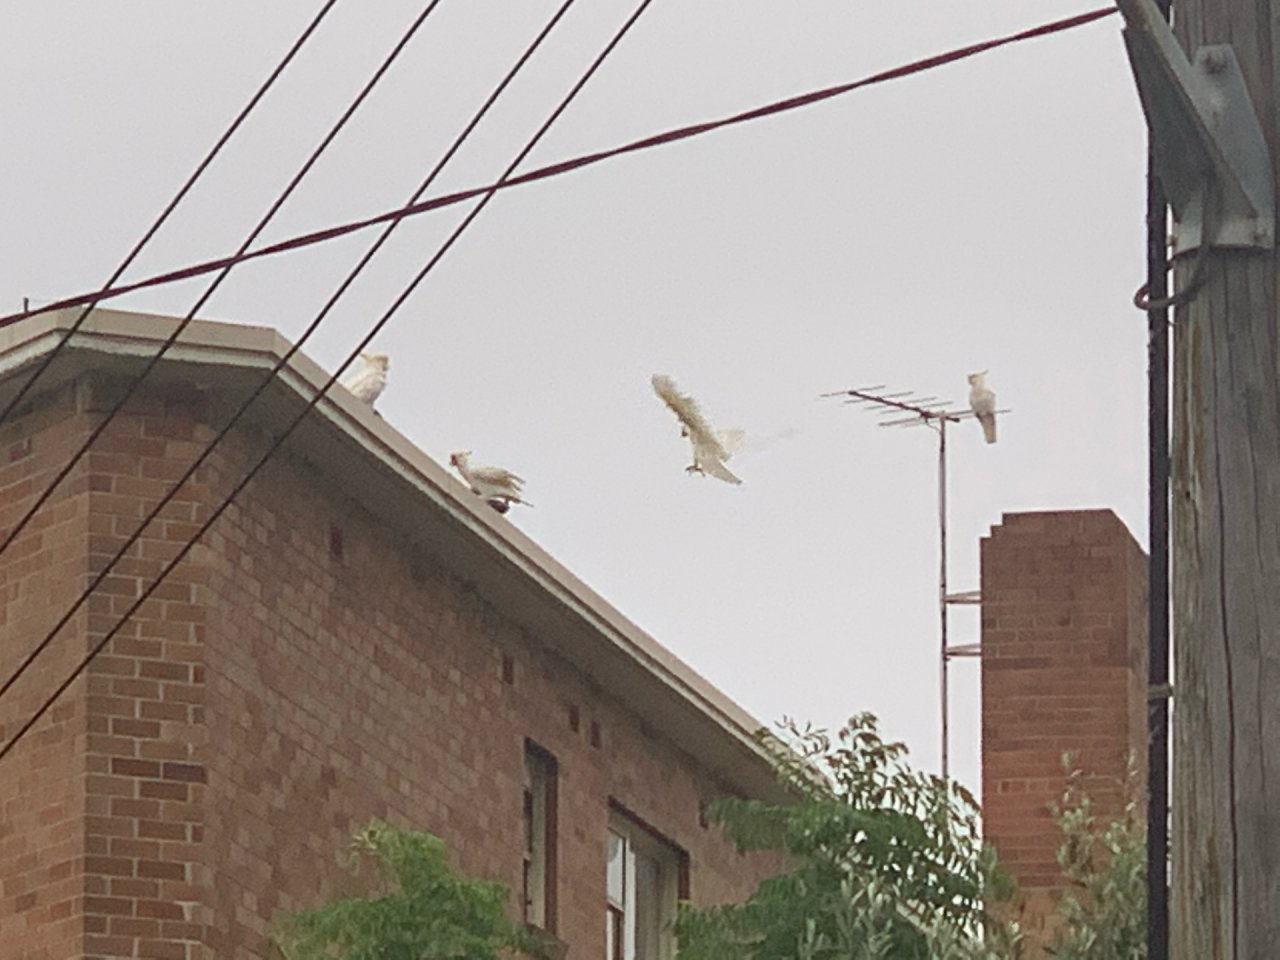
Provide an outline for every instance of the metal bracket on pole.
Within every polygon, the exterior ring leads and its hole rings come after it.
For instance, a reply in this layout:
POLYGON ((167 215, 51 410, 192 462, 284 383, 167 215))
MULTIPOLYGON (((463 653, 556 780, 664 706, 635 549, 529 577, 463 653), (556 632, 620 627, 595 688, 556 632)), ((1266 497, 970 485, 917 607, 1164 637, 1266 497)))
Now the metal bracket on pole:
POLYGON ((1275 198, 1271 156, 1232 47, 1224 44, 1200 47, 1191 62, 1152 0, 1116 0, 1126 22, 1124 38, 1153 143, 1155 163, 1174 213, 1173 256, 1182 255, 1201 246, 1266 249, 1275 247, 1275 198))

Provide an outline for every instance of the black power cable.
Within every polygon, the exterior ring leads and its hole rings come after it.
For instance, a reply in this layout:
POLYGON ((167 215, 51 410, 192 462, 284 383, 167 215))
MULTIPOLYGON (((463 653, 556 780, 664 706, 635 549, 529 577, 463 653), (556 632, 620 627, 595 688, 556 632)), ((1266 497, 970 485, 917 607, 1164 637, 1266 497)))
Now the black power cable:
POLYGON ((279 195, 227 263, 157 351, 148 360, 147 364, 83 442, 70 459, 0 542, 0 555, 7 550, 137 391, 149 375, 194 319, 197 312, 209 300, 252 244, 268 225, 390 68, 441 0, 430 0, 337 121, 279 195))
MULTIPOLYGON (((290 350, 277 363, 239 405, 214 439, 147 516, 139 527, 95 578, 77 603, 24 659, 0 688, 0 698, 14 685, 76 612, 80 604, 97 587, 150 523, 197 470, 292 357, 316 331, 334 306, 389 238, 401 221, 395 220, 390 223, 352 269, 290 350)), ((444 167, 452 158, 576 0, 565 0, 517 61, 491 93, 413 194, 410 203, 426 192, 444 167)))
POLYGON ((14 395, 0 411, 0 425, 3 424, 65 347, 75 333, 79 330, 102 295, 108 293, 165 223, 251 113, 299 52, 335 5, 338 0, 328 0, 323 6, 237 116, 219 138, 209 152, 112 274, 97 294, 93 295, 77 318, 63 334, 61 339, 44 357, 14 395))
MULTIPOLYGON (((499 190, 496 184, 473 208, 426 264, 402 291, 346 359, 329 378, 193 535, 183 545, 157 576, 42 704, 0 749, 0 759, 7 755, 164 581, 253 479, 334 385, 341 371, 356 358, 398 311, 499 190)), ((499 185, 510 176, 567 108, 652 2, 643 0, 499 178, 499 185)), ((230 428, 229 423, 218 434, 184 476, 157 505, 68 612, 48 634, 37 650, 43 649, 79 609, 108 572, 140 536, 144 529, 173 497, 209 453, 226 435, 230 428)), ((298 351, 295 344, 273 368, 273 376, 298 351)), ((261 392, 270 381, 265 379, 253 396, 261 392)))
MULTIPOLYGON (((1149 523, 1148 614, 1148 725, 1146 837, 1147 917, 1147 960, 1169 960, 1168 866, 1169 764, 1169 650, 1170 646, 1169 523, 1170 454, 1169 401, 1169 307, 1158 307, 1148 312, 1148 505, 1149 523)), ((1158 304, 1168 299, 1167 199, 1156 169, 1155 148, 1149 144, 1147 163, 1147 220, 1148 296, 1158 304)), ((1170 14, 1170 0, 1157 0, 1158 7, 1167 20, 1170 14)))

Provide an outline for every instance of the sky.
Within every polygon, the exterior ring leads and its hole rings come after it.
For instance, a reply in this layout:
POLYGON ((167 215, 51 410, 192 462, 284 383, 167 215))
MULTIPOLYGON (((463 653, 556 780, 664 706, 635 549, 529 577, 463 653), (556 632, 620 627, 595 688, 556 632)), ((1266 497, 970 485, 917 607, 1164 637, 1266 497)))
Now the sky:
MULTIPOLYGON (((522 474, 532 507, 509 518, 613 604, 765 723, 789 716, 831 728, 868 709, 924 768, 938 768, 937 439, 927 428, 881 429, 874 415, 819 394, 873 383, 964 402, 969 371, 987 369, 1005 415, 993 447, 971 420, 949 431, 951 589, 977 588, 979 540, 1009 511, 1111 507, 1145 546, 1145 319, 1129 302, 1144 275, 1145 130, 1115 17, 811 106, 499 194, 374 342, 391 356, 391 382, 378 407, 389 423, 443 464, 455 448, 522 474), (749 445, 732 463, 741 487, 684 474, 690 449, 648 385, 653 372, 670 374, 718 425, 745 429, 749 445)), ((0 314, 100 286, 320 7, 320 1, 13 0, 0 8, 0 125, 10 146, 0 155, 0 314)), ((1089 0, 891 0, 656 0, 528 159, 528 169, 695 121, 710 119, 1098 7, 1089 0)), ((265 232, 264 242, 399 206, 558 5, 558 0, 443 0, 370 99, 265 232)), ((138 277, 233 251, 423 6, 423 0, 342 1, 128 276, 138 277)), ((437 182, 436 193, 495 180, 635 6, 635 0, 579 2, 437 182)), ((300 333, 372 239, 365 234, 238 268, 198 315, 300 333)), ((457 206, 406 223, 304 349, 328 369, 339 364, 464 215, 457 206)), ((979 785, 978 662, 960 659, 952 667, 952 774, 979 785)), ((194 281, 116 299, 111 306, 184 316, 208 282, 194 281)), ((977 607, 953 610, 952 643, 979 639, 977 607)))

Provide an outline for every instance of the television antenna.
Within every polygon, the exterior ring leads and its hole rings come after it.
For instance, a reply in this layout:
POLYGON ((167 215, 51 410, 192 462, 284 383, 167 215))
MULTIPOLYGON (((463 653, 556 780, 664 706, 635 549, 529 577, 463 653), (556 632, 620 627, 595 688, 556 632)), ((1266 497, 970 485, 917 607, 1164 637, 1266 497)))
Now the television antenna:
MULTIPOLYGON (((949 637, 949 608, 955 605, 977 605, 982 602, 979 589, 950 593, 948 579, 947 426, 975 416, 970 409, 955 408, 951 401, 934 396, 919 396, 913 391, 886 392, 888 386, 882 384, 825 393, 822 397, 844 397, 846 404, 863 407, 879 416, 879 426, 889 428, 927 426, 938 436, 938 485, 939 575, 938 595, 940 636, 939 657, 941 748, 941 772, 944 780, 949 780, 949 663, 954 658, 981 658, 981 643, 951 645, 949 637)), ((996 410, 997 415, 1011 411, 996 410)))

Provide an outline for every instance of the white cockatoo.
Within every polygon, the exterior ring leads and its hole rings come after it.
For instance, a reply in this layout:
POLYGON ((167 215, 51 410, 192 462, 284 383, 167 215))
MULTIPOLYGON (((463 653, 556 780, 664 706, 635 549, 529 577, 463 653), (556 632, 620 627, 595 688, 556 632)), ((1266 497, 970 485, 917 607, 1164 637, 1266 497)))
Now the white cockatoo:
POLYGON ((696 402, 691 396, 680 393, 671 377, 656 373, 650 380, 656 394, 677 417, 681 425, 681 436, 688 438, 692 446, 693 463, 685 469, 689 472, 708 475, 732 484, 741 484, 741 480, 726 467, 725 463, 741 445, 745 434, 740 430, 728 430, 718 431, 712 428, 700 411, 696 402))
POLYGON ((996 414, 996 396, 986 383, 987 370, 968 374, 968 381, 970 385, 969 402, 972 411, 982 427, 987 444, 995 444, 997 437, 996 414))
POLYGON ((506 469, 490 466, 473 466, 470 462, 471 451, 457 451, 450 454, 450 462, 475 494, 485 500, 497 511, 505 514, 512 503, 517 503, 532 507, 522 496, 523 479, 506 469))
POLYGON ((359 356, 361 367, 343 381, 343 386, 358 399, 372 407, 387 385, 389 362, 389 356, 381 353, 371 354, 361 353, 359 356))

